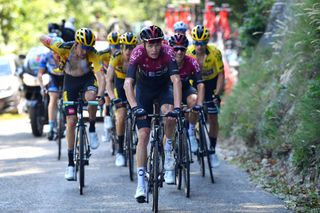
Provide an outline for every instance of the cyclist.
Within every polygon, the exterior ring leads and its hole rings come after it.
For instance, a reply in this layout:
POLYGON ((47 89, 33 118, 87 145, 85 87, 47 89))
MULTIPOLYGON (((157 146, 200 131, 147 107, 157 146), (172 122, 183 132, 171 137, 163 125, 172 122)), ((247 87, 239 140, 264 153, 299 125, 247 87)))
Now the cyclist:
MULTIPOLYGON (((105 94, 105 108, 104 127, 104 135, 103 140, 107 142, 108 141, 110 141, 110 130, 112 127, 112 120, 110 116, 110 98, 107 92, 105 94)), ((116 52, 120 51, 120 33, 115 31, 110 33, 109 33, 107 37, 107 42, 108 40, 109 46, 110 56, 112 56, 116 52)), ((105 73, 107 73, 107 71, 110 58, 109 56, 107 60, 105 58, 103 61, 104 66, 103 67, 105 73)))
MULTIPOLYGON (((101 106, 104 102, 103 98, 105 85, 105 80, 103 72, 101 72, 100 57, 96 50, 94 49, 95 37, 91 30, 87 28, 81 28, 76 31, 74 42, 68 42, 64 43, 58 42, 49 37, 44 35, 40 37, 40 41, 46 46, 60 55, 60 69, 64 69, 65 74, 64 81, 64 94, 63 92, 64 101, 77 101, 81 89, 84 93, 84 97, 87 101, 99 99, 99 103, 101 106)), ((74 152, 75 128, 77 120, 77 108, 73 105, 69 105, 65 107, 67 118, 67 129, 66 136, 68 148, 68 155, 69 163, 64 177, 68 180, 75 180, 75 171, 73 158, 74 152)), ((98 148, 99 142, 97 134, 95 130, 95 125, 96 107, 90 106, 88 108, 90 125, 89 126, 89 131, 90 145, 92 149, 98 148)))
MULTIPOLYGON (((170 38, 169 43, 173 48, 176 54, 175 57, 178 65, 180 77, 182 82, 182 102, 187 104, 188 108, 192 108, 196 111, 199 111, 202 107, 204 96, 204 85, 201 74, 200 67, 198 63, 195 59, 190 56, 186 56, 186 51, 189 43, 187 37, 182 34, 176 34, 170 38), (197 86, 197 91, 190 83, 190 79, 194 79, 197 86), (196 94, 198 90, 198 95, 196 94)), ((189 125, 188 133, 192 152, 196 152, 198 146, 195 135, 195 125, 197 121, 197 113, 191 112, 188 117, 189 125)))
MULTIPOLYGON (((59 67, 60 58, 58 54, 52 51, 51 51, 41 57, 40 68, 38 73, 38 77, 42 93, 43 94, 48 92, 49 96, 48 117, 49 129, 48 136, 48 140, 54 140, 55 134, 56 122, 57 104, 59 96, 59 88, 62 88, 64 75, 63 70, 60 70, 59 67), (48 89, 43 85, 43 81, 42 77, 45 72, 49 72, 50 79, 48 89)), ((52 37, 57 42, 63 43, 64 41, 59 37, 52 37)))
POLYGON ((188 30, 188 26, 182 21, 179 21, 175 23, 174 26, 174 33, 177 34, 181 34, 186 35, 186 31, 188 30))
POLYGON ((118 141, 119 148, 117 153, 115 162, 116 166, 125 166, 125 159, 123 153, 124 136, 125 126, 125 121, 127 110, 126 111, 127 99, 123 88, 124 82, 128 68, 130 57, 132 51, 138 43, 137 37, 131 32, 125 32, 120 38, 121 50, 114 53, 110 61, 107 73, 107 91, 111 100, 112 104, 116 105, 116 130, 118 141), (115 96, 114 88, 117 91, 115 96))
MULTIPOLYGON (((149 113, 153 113, 153 100, 158 99, 163 114, 169 113, 172 116, 178 116, 180 112, 181 94, 181 82, 173 49, 167 45, 162 44, 164 35, 161 29, 157 26, 151 25, 142 29, 140 36, 143 43, 135 48, 131 54, 127 75, 125 80, 124 87, 128 101, 132 109, 133 113, 137 118, 138 135, 137 156, 137 172, 138 182, 135 197, 138 202, 145 202, 146 194, 144 182, 145 168, 147 161, 147 148, 150 132, 150 120, 145 115, 149 113), (137 73, 136 88, 136 96, 134 92, 134 82, 136 78, 137 73)), ((166 183, 174 183, 174 160, 172 150, 172 138, 174 131, 175 119, 169 117, 165 122, 165 127, 166 143, 164 144, 165 156, 165 179, 166 183)))
POLYGON ((204 81, 205 89, 205 102, 214 101, 207 105, 208 111, 208 121, 210 126, 209 130, 210 144, 210 148, 212 152, 210 156, 212 166, 215 167, 219 166, 220 163, 215 151, 217 140, 219 126, 218 123, 218 108, 221 102, 220 95, 222 94, 224 85, 224 67, 221 52, 216 47, 212 45, 208 45, 210 34, 207 28, 202 25, 196 25, 192 30, 193 45, 189 46, 187 53, 188 54, 196 58, 199 64, 201 69, 201 73, 204 81))

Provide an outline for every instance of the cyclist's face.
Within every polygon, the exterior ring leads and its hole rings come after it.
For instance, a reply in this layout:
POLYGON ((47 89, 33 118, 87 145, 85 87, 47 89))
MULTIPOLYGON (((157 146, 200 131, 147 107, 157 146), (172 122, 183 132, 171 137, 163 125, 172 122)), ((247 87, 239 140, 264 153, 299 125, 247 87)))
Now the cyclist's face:
POLYGON ((75 48, 77 56, 81 58, 81 59, 85 59, 86 58, 89 51, 89 49, 88 49, 81 44, 77 43, 75 48))
POLYGON ((162 40, 159 41, 150 43, 151 42, 145 42, 145 46, 147 53, 147 54, 150 58, 155 59, 159 57, 160 52, 162 45, 162 40))
POLYGON ((176 61, 179 63, 182 62, 185 56, 186 52, 186 48, 184 47, 174 47, 176 61))
POLYGON ((128 61, 130 58, 131 53, 135 46, 136 45, 123 45, 122 48, 122 52, 125 60, 128 61))
POLYGON ((196 45, 195 43, 195 49, 196 53, 201 53, 199 54, 204 53, 205 53, 206 47, 206 45, 196 45))

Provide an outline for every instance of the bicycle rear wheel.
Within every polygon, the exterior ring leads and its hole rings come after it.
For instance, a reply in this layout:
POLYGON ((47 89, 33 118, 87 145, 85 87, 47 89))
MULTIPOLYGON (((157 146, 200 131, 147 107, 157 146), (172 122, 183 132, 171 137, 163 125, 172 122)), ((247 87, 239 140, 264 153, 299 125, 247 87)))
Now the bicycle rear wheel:
POLYGON ((130 180, 133 181, 134 179, 134 164, 133 141, 133 133, 131 130, 132 122, 131 118, 128 118, 126 124, 126 128, 125 132, 126 136, 126 153, 127 159, 125 160, 128 160, 129 174, 130 180))
POLYGON ((80 191, 81 196, 83 194, 83 190, 85 179, 85 158, 84 151, 85 141, 84 140, 85 136, 85 132, 84 134, 85 129, 84 127, 80 127, 80 135, 79 142, 80 140, 79 149, 79 159, 80 157, 79 167, 80 191))
POLYGON ((179 132, 176 132, 175 135, 175 143, 176 149, 175 147, 176 162, 176 166, 175 170, 176 174, 176 179, 177 189, 179 190, 181 189, 182 181, 182 164, 181 166, 182 160, 182 152, 181 147, 182 149, 181 141, 182 143, 181 138, 179 132))
POLYGON ((57 117, 57 137, 58 153, 58 160, 62 159, 61 158, 61 142, 64 132, 64 117, 63 113, 62 108, 61 109, 59 105, 59 107, 57 117))
POLYGON ((203 124, 199 123, 199 147, 197 155, 198 155, 198 159, 200 166, 200 170, 203 177, 205 176, 205 165, 204 158, 205 152, 204 147, 204 143, 206 143, 206 138, 204 132, 204 128, 203 124))
POLYGON ((212 169, 210 158, 210 153, 208 149, 208 143, 206 141, 208 140, 209 142, 209 137, 207 132, 208 131, 204 130, 204 134, 207 139, 203 145, 204 145, 204 150, 206 154, 207 158, 208 165, 209 175, 210 173, 211 182, 214 183, 214 179, 212 169))

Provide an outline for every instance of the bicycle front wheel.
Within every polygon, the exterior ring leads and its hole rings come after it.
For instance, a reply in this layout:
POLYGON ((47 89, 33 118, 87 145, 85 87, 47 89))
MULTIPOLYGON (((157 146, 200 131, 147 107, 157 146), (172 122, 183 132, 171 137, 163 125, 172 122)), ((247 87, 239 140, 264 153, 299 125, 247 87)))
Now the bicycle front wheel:
POLYGON ((189 197, 190 195, 190 161, 189 150, 188 141, 186 133, 186 131, 184 130, 181 136, 181 157, 182 165, 183 165, 181 169, 182 169, 182 174, 184 181, 184 189, 186 197, 189 197))
POLYGON ((62 109, 59 106, 57 117, 57 137, 58 153, 58 160, 62 159, 61 158, 61 142, 64 132, 64 117, 62 109))
POLYGON ((79 164, 79 170, 80 188, 80 192, 81 196, 83 194, 83 190, 85 179, 85 157, 84 153, 85 139, 85 129, 84 127, 80 127, 80 136, 79 141, 80 139, 79 150, 80 151, 79 154, 80 161, 79 164))
POLYGON ((205 156, 204 143, 206 143, 206 139, 204 131, 204 124, 200 123, 199 124, 199 145, 198 154, 197 152, 198 159, 200 166, 201 173, 204 178, 205 174, 205 163, 204 158, 205 156))
POLYGON ((154 142, 153 159, 153 182, 153 211, 156 213, 158 212, 158 202, 159 184, 159 148, 158 141, 156 141, 154 142))

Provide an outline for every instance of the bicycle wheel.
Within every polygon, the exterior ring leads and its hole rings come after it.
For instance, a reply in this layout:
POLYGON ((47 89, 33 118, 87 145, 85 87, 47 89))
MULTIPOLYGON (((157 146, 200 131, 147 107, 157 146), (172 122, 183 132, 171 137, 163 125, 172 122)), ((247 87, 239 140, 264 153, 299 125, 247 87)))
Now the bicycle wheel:
POLYGON ((80 140, 79 149, 79 156, 80 160, 79 165, 79 170, 80 188, 80 192, 81 196, 83 193, 83 189, 85 180, 85 160, 84 149, 85 143, 84 139, 85 135, 84 131, 85 131, 84 127, 80 127, 80 133, 79 142, 80 140))
POLYGON ((63 136, 64 128, 64 117, 63 112, 61 107, 59 105, 58 109, 57 120, 57 137, 58 153, 58 160, 60 160, 61 156, 61 141, 63 136))
POLYGON ((199 147, 197 155, 198 157, 198 161, 200 165, 200 167, 201 173, 204 178, 205 175, 205 167, 204 158, 205 152, 204 147, 204 143, 206 143, 206 138, 204 132, 204 127, 202 123, 200 121, 199 126, 199 147))
POLYGON ((207 132, 208 131, 204 130, 204 135, 207 140, 203 141, 206 143, 203 144, 205 153, 207 157, 208 167, 209 172, 212 184, 213 182, 214 184, 214 179, 212 169, 210 158, 210 154, 208 149, 208 145, 207 141, 209 141, 209 137, 207 132))
POLYGON ((128 118, 126 124, 125 135, 126 133, 126 160, 128 161, 129 173, 130 180, 133 181, 134 179, 134 164, 133 141, 133 133, 131 130, 132 126, 132 122, 131 118, 128 118))
POLYGON ((154 141, 153 160, 153 181, 153 211, 156 213, 158 212, 158 201, 159 183, 159 148, 158 141, 154 141))
POLYGON ((182 172, 181 165, 182 155, 181 138, 179 132, 176 132, 175 135, 175 146, 176 163, 176 179, 177 189, 179 190, 181 189, 182 181, 182 172))
POLYGON ((183 165, 181 169, 182 169, 182 174, 184 181, 184 189, 186 197, 189 197, 190 195, 190 160, 189 151, 188 140, 185 129, 183 131, 181 141, 181 157, 182 165, 183 165))

